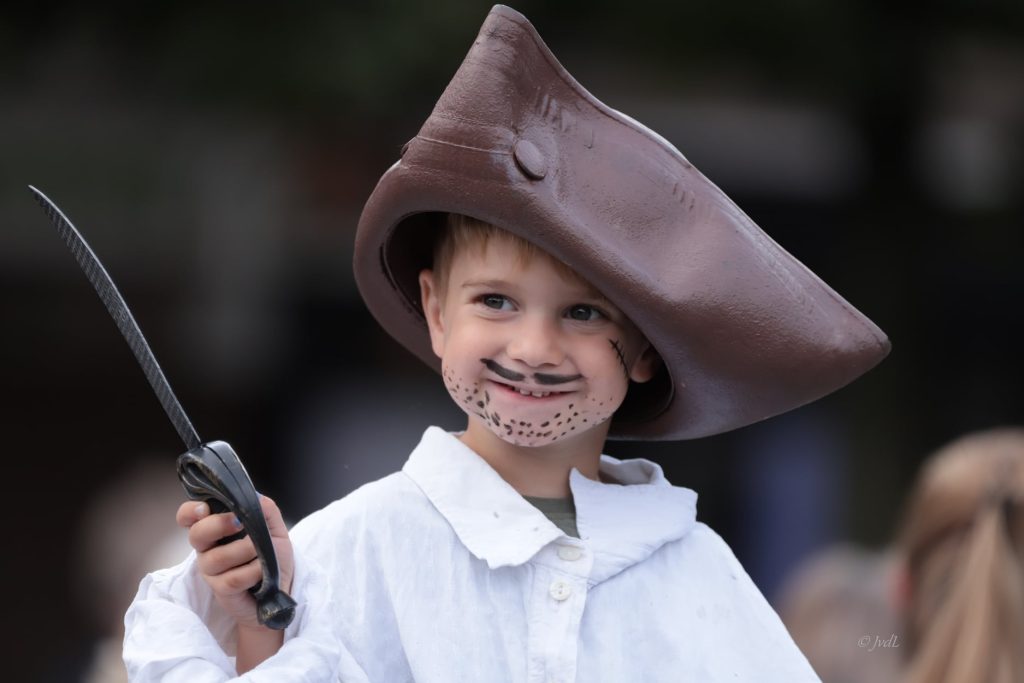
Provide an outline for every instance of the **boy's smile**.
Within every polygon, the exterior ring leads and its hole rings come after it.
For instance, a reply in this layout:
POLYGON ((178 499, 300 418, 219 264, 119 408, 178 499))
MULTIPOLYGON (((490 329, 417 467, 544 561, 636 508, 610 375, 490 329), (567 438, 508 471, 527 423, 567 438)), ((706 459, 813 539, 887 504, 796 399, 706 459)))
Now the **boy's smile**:
POLYGON ((481 445, 496 438, 513 446, 533 448, 564 442, 579 442, 583 435, 603 446, 609 419, 625 398, 629 380, 646 381, 653 372, 654 364, 645 339, 622 313, 582 280, 565 275, 546 254, 526 259, 511 240, 499 236, 455 253, 442 291, 438 291, 432 271, 422 271, 420 278, 424 307, 434 352, 442 359, 442 377, 452 398, 470 416, 465 439, 481 445))

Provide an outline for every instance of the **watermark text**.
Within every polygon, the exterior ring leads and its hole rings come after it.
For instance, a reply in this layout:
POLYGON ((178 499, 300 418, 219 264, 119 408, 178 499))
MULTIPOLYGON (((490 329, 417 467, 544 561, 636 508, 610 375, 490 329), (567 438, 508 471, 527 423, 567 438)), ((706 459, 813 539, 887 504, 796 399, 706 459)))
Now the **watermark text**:
POLYGON ((857 643, 859 648, 864 649, 869 652, 879 649, 899 648, 902 645, 897 634, 894 633, 886 637, 879 635, 865 635, 859 638, 857 643))

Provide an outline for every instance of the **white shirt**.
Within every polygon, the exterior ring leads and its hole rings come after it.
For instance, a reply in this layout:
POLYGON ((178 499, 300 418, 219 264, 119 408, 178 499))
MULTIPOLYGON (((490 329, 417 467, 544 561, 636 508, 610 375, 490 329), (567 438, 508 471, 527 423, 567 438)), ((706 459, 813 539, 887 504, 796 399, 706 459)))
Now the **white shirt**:
MULTIPOLYGON (((297 557, 293 593, 300 606, 279 652, 239 680, 262 681, 330 681, 392 683, 608 682, 819 681, 779 620, 724 542, 695 518, 696 493, 670 485, 655 462, 601 457, 601 470, 623 485, 592 482, 573 469, 570 478, 580 538, 566 536, 455 436, 431 426, 400 472, 365 486, 303 520, 290 532, 297 557)), ((179 566, 146 576, 126 617, 125 660, 133 681, 224 681, 234 677, 232 625, 195 569, 194 555, 179 566)))

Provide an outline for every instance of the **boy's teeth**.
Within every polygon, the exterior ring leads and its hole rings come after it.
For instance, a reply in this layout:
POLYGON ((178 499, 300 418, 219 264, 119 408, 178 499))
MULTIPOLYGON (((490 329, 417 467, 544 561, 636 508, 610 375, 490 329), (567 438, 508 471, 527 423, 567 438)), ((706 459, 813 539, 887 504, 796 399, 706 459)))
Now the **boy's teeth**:
POLYGON ((539 397, 544 397, 548 396, 551 392, 532 392, 521 389, 518 389, 519 393, 525 396, 531 396, 541 398, 539 397))

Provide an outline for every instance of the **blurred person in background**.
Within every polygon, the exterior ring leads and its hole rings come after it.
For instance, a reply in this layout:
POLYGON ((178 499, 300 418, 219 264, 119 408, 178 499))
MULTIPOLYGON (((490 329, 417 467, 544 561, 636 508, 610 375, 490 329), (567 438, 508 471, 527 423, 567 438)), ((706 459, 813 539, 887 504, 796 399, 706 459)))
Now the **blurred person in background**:
POLYGON ((825 683, 1010 683, 1024 680, 1024 513, 1024 428, 1001 428, 966 435, 937 451, 925 462, 912 491, 895 541, 890 551, 874 552, 847 545, 832 547, 811 558, 789 579, 779 598, 779 613, 800 648, 825 683))
POLYGON ((900 621, 891 597, 896 561, 892 552, 878 552, 844 543, 829 547, 805 560, 785 582, 777 602, 780 616, 796 642, 824 683, 895 683, 899 678, 902 666, 900 621))
POLYGON ((942 448, 927 461, 913 490, 896 546, 902 563, 895 593, 904 618, 906 638, 906 682, 910 683, 1010 683, 1024 680, 1024 478, 1024 428, 1005 428, 969 434, 942 448))
POLYGON ((64 682, 74 680, 84 683, 120 683, 129 680, 120 655, 124 630, 123 615, 135 594, 139 582, 149 571, 180 562, 190 551, 186 536, 168 516, 165 510, 181 501, 182 491, 175 475, 174 463, 144 459, 128 468, 101 490, 86 507, 81 519, 76 541, 74 588, 85 622, 91 624, 94 638, 84 649, 79 659, 65 657, 59 661, 53 679, 64 682))

